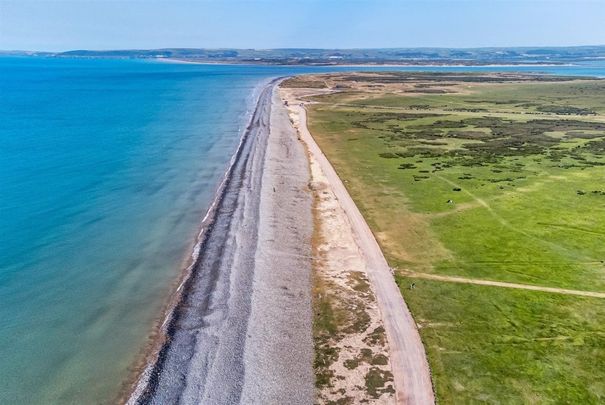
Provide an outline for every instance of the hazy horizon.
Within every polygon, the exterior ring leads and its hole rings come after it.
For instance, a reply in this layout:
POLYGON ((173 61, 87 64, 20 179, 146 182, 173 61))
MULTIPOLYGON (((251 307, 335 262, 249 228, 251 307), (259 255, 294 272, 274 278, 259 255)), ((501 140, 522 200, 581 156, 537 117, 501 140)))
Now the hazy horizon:
POLYGON ((605 42, 605 2, 588 0, 523 1, 507 0, 489 2, 474 0, 432 0, 424 1, 362 0, 340 1, 299 0, 284 2, 273 0, 247 1, 243 0, 159 1, 144 2, 134 1, 63 0, 59 1, 0 0, 0 49, 6 51, 16 50, 33 51, 104 50, 182 48, 281 49, 290 48, 325 49, 412 48, 455 48, 597 46, 605 42))
POLYGON ((266 48, 267 47, 252 48, 230 47, 193 47, 169 46, 158 48, 129 47, 127 48, 122 47, 110 48, 74 48, 59 50, 33 49, 4 49, 0 48, 0 52, 44 52, 55 53, 77 51, 125 51, 148 50, 179 49, 229 50, 253 50, 257 51, 268 50, 340 50, 344 51, 349 50, 363 50, 414 49, 420 50, 425 49, 458 49, 462 50, 483 49, 512 49, 567 48, 576 48, 605 47, 605 43, 597 44, 559 45, 544 45, 504 46, 459 47, 422 46, 398 47, 355 47, 343 48, 294 47, 266 48))

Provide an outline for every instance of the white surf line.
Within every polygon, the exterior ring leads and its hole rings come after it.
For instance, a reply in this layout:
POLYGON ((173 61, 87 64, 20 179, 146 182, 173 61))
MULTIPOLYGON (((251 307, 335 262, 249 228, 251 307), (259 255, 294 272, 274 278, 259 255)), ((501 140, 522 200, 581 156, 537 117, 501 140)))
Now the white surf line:
POLYGON ((402 270, 398 271, 403 275, 407 277, 457 283, 499 287, 537 291, 560 294, 567 295, 571 295, 598 298, 605 298, 605 292, 598 292, 566 289, 562 288, 538 286, 536 285, 524 284, 505 282, 477 279, 466 278, 457 276, 449 276, 425 273, 420 273, 402 270))
POLYGON ((301 138, 307 145, 309 151, 320 165, 324 173, 349 220, 355 237, 368 265, 367 274, 375 290, 376 298, 384 323, 389 346, 397 403, 419 405, 434 404, 435 400, 428 362, 416 323, 412 317, 379 246, 370 229, 336 172, 311 135, 306 124, 306 111, 303 105, 291 107, 299 114, 300 121, 299 128, 301 138))

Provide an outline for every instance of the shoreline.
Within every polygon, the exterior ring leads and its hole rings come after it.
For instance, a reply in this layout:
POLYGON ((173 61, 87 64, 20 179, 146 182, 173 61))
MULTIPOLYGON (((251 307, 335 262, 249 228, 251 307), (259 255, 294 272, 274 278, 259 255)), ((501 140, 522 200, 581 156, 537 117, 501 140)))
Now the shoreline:
MULTIPOLYGON (((275 194, 276 188, 291 186, 281 182, 282 172, 274 169, 280 154, 291 152, 291 147, 282 143, 293 137, 284 132, 283 118, 275 103, 276 86, 281 79, 275 78, 259 86, 254 109, 229 167, 205 216, 188 265, 180 278, 147 359, 123 402, 128 404, 185 402, 190 403, 246 403, 270 400, 291 402, 302 396, 311 401, 313 390, 310 295, 304 281, 310 273, 310 265, 307 261, 305 231, 293 230, 293 236, 266 238, 271 234, 277 235, 291 228, 289 212, 280 214, 280 206, 297 204, 304 208, 307 199, 299 178, 298 188, 275 194), (281 259, 264 254, 269 249, 274 249, 279 244, 276 254, 291 253, 276 273, 273 265, 281 259), (293 311, 290 318, 276 322, 288 307, 293 311), (285 347, 287 351, 276 356, 279 347, 285 347), (267 316, 274 306, 281 311, 267 316), (297 274, 290 274, 293 264, 297 274)), ((299 172, 308 168, 298 167, 299 172)))
POLYGON ((119 403, 138 404, 140 398, 148 388, 151 376, 167 343, 170 337, 170 325, 174 320, 175 312, 183 300, 184 290, 191 277, 194 268, 199 261, 200 253, 216 217, 217 210, 225 196, 226 188, 230 180, 234 167, 241 155, 243 146, 249 134, 249 128, 262 92, 268 88, 275 85, 276 78, 266 83, 261 83, 253 92, 251 97, 254 101, 248 115, 246 127, 243 131, 239 142, 223 176, 218 184, 213 199, 200 223, 200 228, 188 254, 186 259, 184 259, 181 274, 174 283, 175 287, 167 298, 164 308, 150 334, 149 348, 143 349, 144 353, 140 362, 141 368, 135 367, 136 371, 133 380, 124 383, 127 387, 119 397, 119 403))

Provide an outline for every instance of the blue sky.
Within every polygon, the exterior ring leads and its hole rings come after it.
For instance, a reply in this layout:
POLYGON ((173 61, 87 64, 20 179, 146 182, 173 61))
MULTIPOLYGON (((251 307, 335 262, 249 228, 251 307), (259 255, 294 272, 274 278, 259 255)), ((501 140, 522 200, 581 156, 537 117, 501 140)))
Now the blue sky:
POLYGON ((605 0, 426 0, 422 1, 388 0, 205 0, 190 1, 170 0, 82 0, 60 1, 0 0, 0 49, 44 50, 191 47, 277 48, 282 47, 350 48, 361 47, 459 47, 605 44, 605 0))

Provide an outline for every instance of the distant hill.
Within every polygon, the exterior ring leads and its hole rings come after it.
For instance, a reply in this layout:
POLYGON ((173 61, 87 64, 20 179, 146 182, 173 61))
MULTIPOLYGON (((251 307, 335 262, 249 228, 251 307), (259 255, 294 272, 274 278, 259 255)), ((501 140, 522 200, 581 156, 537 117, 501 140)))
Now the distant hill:
POLYGON ((559 64, 605 58, 605 46, 576 46, 574 47, 522 47, 500 48, 396 48, 374 49, 228 49, 181 48, 117 50, 76 50, 56 53, 44 52, 24 52, 12 51, 11 54, 38 55, 60 57, 110 58, 166 58, 200 62, 215 63, 301 64, 319 65, 344 64, 436 64, 482 65, 491 64, 559 64))

